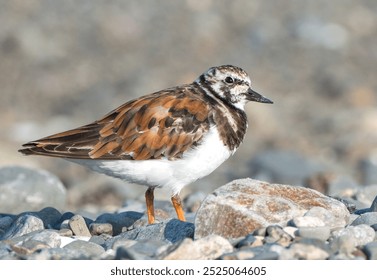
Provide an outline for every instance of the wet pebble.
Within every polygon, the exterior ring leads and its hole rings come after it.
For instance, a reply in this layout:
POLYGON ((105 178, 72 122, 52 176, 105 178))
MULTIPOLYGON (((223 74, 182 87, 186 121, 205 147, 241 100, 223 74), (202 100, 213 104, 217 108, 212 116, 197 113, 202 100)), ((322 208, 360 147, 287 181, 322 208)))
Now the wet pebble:
POLYGON ((299 227, 296 234, 302 238, 309 238, 318 239, 324 241, 326 241, 330 236, 330 228, 326 226, 323 226, 319 227, 299 227))

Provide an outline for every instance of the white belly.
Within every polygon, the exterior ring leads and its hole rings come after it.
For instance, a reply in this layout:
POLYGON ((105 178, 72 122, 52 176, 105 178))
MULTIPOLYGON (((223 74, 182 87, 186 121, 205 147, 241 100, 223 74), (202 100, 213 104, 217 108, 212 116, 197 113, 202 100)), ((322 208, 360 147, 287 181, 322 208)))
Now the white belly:
POLYGON ((185 186, 198 179, 208 175, 212 172, 230 156, 235 151, 230 151, 223 143, 219 137, 217 130, 212 127, 209 132, 205 137, 201 145, 185 153, 181 159, 175 160, 160 159, 156 160, 94 160, 68 159, 71 161, 88 167, 94 171, 116 177, 129 182, 147 186, 155 186, 170 189, 172 194, 177 194, 185 186))

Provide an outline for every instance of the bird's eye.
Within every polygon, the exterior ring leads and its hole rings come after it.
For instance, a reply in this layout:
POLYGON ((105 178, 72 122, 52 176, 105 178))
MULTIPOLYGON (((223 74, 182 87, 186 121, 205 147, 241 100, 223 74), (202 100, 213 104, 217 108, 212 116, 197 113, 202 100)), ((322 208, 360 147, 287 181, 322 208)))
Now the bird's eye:
POLYGON ((233 78, 228 76, 228 77, 225 78, 225 82, 229 84, 232 84, 234 82, 233 78))

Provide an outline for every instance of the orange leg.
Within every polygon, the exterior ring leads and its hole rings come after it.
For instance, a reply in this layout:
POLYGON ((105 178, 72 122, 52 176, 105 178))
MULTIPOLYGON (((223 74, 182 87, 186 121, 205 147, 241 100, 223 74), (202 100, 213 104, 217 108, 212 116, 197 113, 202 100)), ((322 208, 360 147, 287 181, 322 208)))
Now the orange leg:
POLYGON ((145 193, 145 195, 147 210, 148 222, 149 224, 153 224, 155 220, 154 209, 154 187, 149 187, 145 193))
POLYGON ((184 216, 184 212, 182 208, 182 203, 180 198, 178 194, 177 194, 173 196, 172 195, 171 200, 177 214, 178 219, 182 221, 186 221, 185 217, 184 216))

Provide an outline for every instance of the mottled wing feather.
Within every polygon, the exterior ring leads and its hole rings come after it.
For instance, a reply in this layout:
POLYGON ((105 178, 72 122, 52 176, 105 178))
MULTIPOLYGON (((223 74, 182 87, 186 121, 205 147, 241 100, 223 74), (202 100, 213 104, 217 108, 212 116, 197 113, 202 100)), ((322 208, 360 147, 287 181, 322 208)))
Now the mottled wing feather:
POLYGON ((197 145, 208 130, 210 125, 208 116, 209 106, 187 87, 182 87, 180 91, 174 90, 168 90, 149 95, 124 104, 101 119, 88 125, 75 129, 60 133, 25 144, 21 152, 25 154, 37 154, 56 157, 86 159, 132 159, 136 160, 157 159, 164 157, 172 160, 181 157, 188 150, 197 145))

